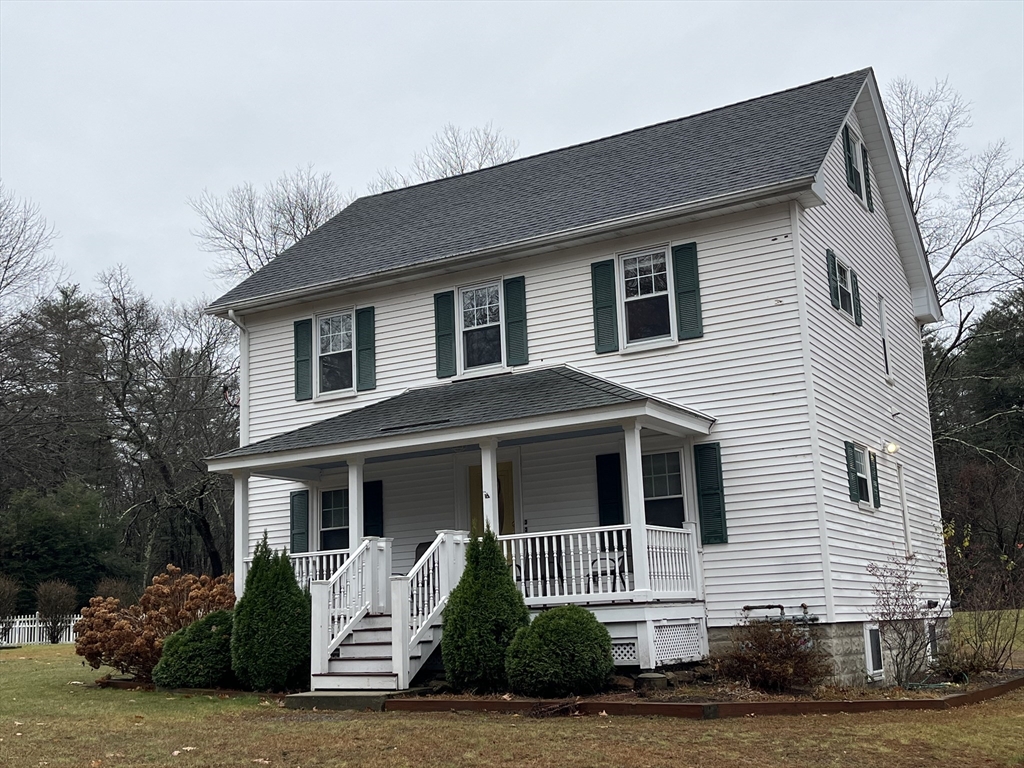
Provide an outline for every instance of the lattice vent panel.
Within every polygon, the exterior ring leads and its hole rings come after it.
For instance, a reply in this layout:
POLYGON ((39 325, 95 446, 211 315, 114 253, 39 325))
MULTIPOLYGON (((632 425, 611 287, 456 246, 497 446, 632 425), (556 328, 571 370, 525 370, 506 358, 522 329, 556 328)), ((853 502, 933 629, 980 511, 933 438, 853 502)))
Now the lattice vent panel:
POLYGON ((656 657, 655 663, 659 664, 673 661, 686 661, 697 660, 701 658, 701 625, 698 621, 697 622, 673 623, 655 624, 654 629, 654 642, 656 657))
POLYGON ((618 642, 612 641, 612 656, 615 664, 634 664, 638 662, 637 645, 635 641, 626 641, 618 642))

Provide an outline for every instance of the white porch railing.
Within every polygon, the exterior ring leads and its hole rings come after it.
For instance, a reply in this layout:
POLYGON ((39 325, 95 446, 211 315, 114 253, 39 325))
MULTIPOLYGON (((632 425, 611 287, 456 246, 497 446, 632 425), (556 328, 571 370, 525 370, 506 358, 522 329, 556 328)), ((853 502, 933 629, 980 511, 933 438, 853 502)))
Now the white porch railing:
POLYGON ((626 525, 503 536, 499 537, 505 555, 511 566, 513 577, 528 604, 592 601, 614 599, 629 599, 628 593, 634 590, 630 527, 626 525))
POLYGON ((388 602, 390 596, 384 587, 391 569, 391 539, 367 537, 360 545, 331 576, 328 580, 314 580, 309 583, 312 615, 311 654, 311 674, 327 673, 331 654, 352 631, 361 618, 367 614, 387 614, 390 609, 388 602))
MULTIPOLYGON (((300 588, 306 589, 312 581, 329 579, 333 576, 349 557, 349 549, 299 553, 289 553, 289 557, 300 588)), ((245 569, 247 574, 252 562, 252 557, 245 559, 245 569)))
POLYGON ((703 591, 695 523, 687 522, 680 528, 647 526, 647 552, 651 589, 660 596, 699 599, 703 591))
MULTIPOLYGON (((0 622, 0 645, 17 645, 46 644, 50 643, 48 628, 48 623, 42 620, 38 613, 31 615, 15 616, 0 622)), ((71 643, 75 641, 73 629, 75 623, 80 619, 82 615, 78 614, 67 617, 63 626, 59 643, 71 643)))
POLYGON ((407 688, 440 639, 436 637, 424 647, 420 647, 421 642, 426 640, 440 617, 450 594, 461 578, 465 564, 465 546, 470 536, 464 531, 442 530, 406 576, 391 576, 392 634, 392 654, 393 670, 397 676, 399 690, 407 688), (414 650, 419 651, 415 659, 411 655, 414 650))

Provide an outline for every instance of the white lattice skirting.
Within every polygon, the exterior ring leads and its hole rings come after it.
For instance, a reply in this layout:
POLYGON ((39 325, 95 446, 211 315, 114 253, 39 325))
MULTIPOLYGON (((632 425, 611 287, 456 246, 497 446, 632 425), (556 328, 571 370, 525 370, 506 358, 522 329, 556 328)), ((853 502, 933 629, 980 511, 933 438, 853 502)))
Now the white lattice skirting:
POLYGON ((654 634, 655 664, 661 664, 682 661, 696 661, 702 657, 701 626, 699 621, 685 621, 659 623, 654 625, 654 634))

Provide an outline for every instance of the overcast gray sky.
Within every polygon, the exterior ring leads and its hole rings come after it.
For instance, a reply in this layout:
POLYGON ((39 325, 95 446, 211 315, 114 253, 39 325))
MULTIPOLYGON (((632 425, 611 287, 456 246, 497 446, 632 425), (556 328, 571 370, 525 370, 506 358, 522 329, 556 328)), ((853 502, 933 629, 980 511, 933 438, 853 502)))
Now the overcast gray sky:
POLYGON ((76 280, 91 287, 97 272, 123 262, 144 291, 160 299, 214 296, 224 290, 206 275, 211 256, 199 251, 189 231, 198 223, 185 201, 205 188, 220 195, 244 180, 261 185, 307 162, 332 175, 342 189, 361 192, 380 166, 404 166, 448 120, 464 127, 492 122, 520 142, 520 155, 538 153, 873 65, 882 85, 903 74, 925 87, 943 76, 974 104, 975 127, 966 138, 978 148, 990 139, 1007 138, 1018 156, 1024 149, 1024 2, 565 3, 93 2, 27 2, 0 0, 0 177, 17 195, 33 199, 61 234, 54 250, 76 280))

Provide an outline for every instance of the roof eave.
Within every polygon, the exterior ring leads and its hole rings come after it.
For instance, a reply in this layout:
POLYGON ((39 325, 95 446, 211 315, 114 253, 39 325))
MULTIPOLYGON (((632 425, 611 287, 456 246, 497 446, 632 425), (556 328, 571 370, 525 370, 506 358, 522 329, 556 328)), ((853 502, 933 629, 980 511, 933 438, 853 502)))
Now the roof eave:
POLYGON ((452 271, 469 262, 515 258, 624 235, 656 225, 667 225, 675 221, 701 217, 713 212, 719 214, 796 199, 805 207, 813 207, 825 203, 824 190, 818 173, 728 194, 690 201, 681 204, 494 246, 463 252, 432 261, 281 292, 275 292, 234 302, 214 303, 205 308, 206 314, 227 317, 229 312, 242 313, 272 309, 315 299, 327 294, 356 289, 372 284, 377 287, 410 279, 435 271, 452 271))

